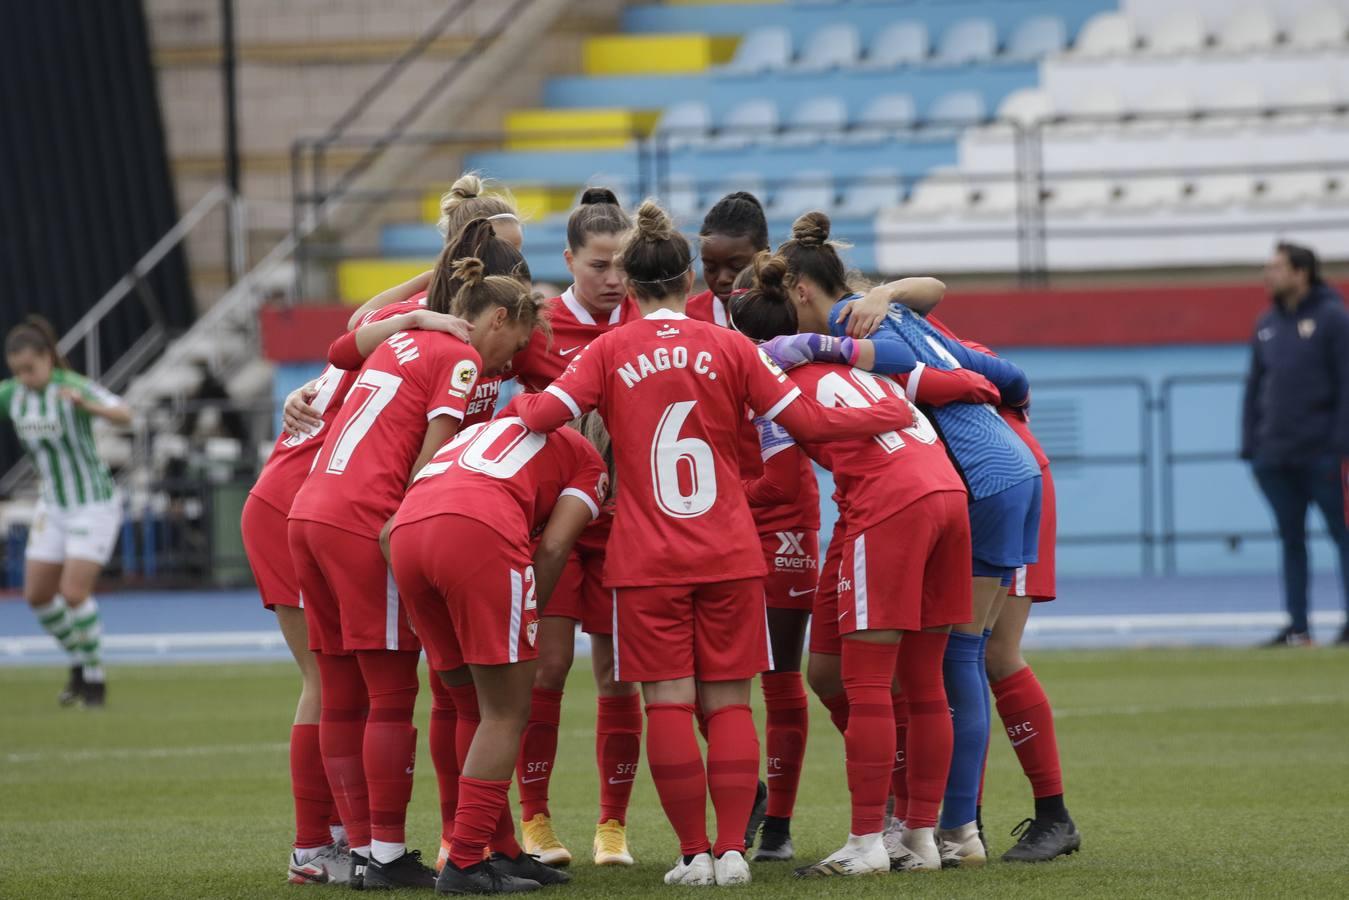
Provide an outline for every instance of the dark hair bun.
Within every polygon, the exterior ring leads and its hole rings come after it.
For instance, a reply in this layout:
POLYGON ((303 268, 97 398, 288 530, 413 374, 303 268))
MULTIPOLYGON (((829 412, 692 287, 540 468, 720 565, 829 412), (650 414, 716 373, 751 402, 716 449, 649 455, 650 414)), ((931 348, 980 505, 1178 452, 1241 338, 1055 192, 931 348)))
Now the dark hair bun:
POLYGON ((765 251, 756 255, 752 264, 755 285, 759 290, 763 299, 774 302, 785 303, 790 301, 788 290, 788 280, 790 276, 789 262, 782 256, 765 251))
POLYGON ((619 205, 618 197, 612 190, 606 187, 589 187, 584 190, 579 201, 580 205, 606 204, 619 205))
POLYGON ((831 224, 829 217, 821 211, 810 211, 797 218, 792 227, 792 239, 805 246, 816 246, 823 245, 829 239, 831 224))

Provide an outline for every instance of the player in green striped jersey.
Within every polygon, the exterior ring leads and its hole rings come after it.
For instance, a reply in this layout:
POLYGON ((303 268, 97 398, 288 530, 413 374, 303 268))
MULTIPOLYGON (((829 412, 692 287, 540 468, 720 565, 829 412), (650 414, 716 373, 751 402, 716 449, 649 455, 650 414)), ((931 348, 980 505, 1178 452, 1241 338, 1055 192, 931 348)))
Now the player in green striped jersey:
POLYGON ((73 371, 58 349, 53 327, 39 316, 30 316, 10 331, 5 340, 5 359, 13 377, 0 382, 0 418, 9 419, 40 473, 41 493, 25 552, 25 597, 45 629, 69 652, 72 662, 70 680, 59 699, 63 705, 103 706, 107 696, 101 660, 101 628, 97 603, 92 594, 97 579, 113 551, 121 521, 121 503, 107 465, 98 457, 91 424, 96 416, 124 426, 131 422, 131 411, 120 398, 73 371))

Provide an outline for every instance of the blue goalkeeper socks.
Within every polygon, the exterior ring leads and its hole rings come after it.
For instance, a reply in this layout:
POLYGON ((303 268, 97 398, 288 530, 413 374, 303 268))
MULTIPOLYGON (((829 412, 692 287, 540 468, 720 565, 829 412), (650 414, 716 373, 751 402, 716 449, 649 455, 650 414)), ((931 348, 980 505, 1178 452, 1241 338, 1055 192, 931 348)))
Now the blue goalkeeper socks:
POLYGON ((989 732, 989 712, 987 693, 987 682, 982 660, 984 639, 981 635, 972 635, 953 631, 950 635, 943 662, 943 671, 948 703, 952 711, 954 739, 951 763, 939 824, 942 829, 954 828, 976 820, 976 810, 989 732))

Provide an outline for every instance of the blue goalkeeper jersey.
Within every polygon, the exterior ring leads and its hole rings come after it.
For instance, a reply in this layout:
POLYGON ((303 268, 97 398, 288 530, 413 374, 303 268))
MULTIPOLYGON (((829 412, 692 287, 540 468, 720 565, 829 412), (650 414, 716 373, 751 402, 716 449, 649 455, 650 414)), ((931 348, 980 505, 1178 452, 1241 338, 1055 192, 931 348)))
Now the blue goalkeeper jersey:
MULTIPOLYGON (((1040 475, 1039 467, 1030 451, 992 406, 984 404, 954 403, 932 409, 933 418, 953 460, 969 488, 972 500, 984 499, 1040 475)), ((892 304, 887 320, 871 338, 874 342, 897 341, 905 343, 921 364, 943 370, 966 368, 983 375, 999 388, 1005 403, 1016 405, 1026 400, 1030 386, 1024 372, 1008 361, 972 350, 944 335, 916 313, 899 304, 892 304)), ((846 333, 845 323, 840 322, 839 315, 843 306, 857 295, 842 299, 831 311, 830 322, 832 333, 841 336, 846 333)))

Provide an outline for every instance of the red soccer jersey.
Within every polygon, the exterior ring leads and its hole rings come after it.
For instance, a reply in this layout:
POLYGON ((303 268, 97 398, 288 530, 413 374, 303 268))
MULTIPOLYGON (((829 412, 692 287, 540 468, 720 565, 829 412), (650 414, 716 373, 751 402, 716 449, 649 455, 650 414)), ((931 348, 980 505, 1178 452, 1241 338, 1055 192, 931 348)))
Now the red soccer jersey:
POLYGON ((758 537, 744 494, 739 465, 740 428, 746 405, 770 420, 801 393, 742 335, 663 310, 601 336, 573 360, 562 377, 545 389, 566 404, 574 415, 598 407, 612 436, 618 482, 615 522, 606 559, 605 584, 613 587, 698 584, 761 576, 766 572, 758 537))
POLYGON ((438 451, 417 476, 398 511, 398 526, 447 513, 469 517, 487 525, 509 540, 525 544, 534 530, 544 525, 561 495, 581 498, 591 509, 592 519, 598 515, 608 493, 608 473, 596 449, 575 430, 564 428, 546 435, 529 431, 517 417, 503 417, 465 429, 438 451))
POLYGON ((539 391, 561 376, 576 353, 596 338, 626 322, 641 318, 632 300, 628 297, 603 320, 598 320, 576 299, 573 287, 569 287, 563 294, 548 301, 548 307, 552 334, 551 339, 541 331, 535 331, 526 349, 512 360, 512 374, 528 391, 539 391))
MULTIPOLYGON (((914 425, 901 431, 887 432, 868 439, 803 445, 809 454, 833 473, 841 509, 846 509, 848 537, 886 519, 923 496, 938 491, 966 491, 935 430, 922 413, 914 408, 914 425)), ((817 363, 791 369, 790 378, 823 406, 869 408, 885 397, 904 397, 904 391, 894 379, 838 364, 817 363)))
POLYGON ((322 522, 365 536, 377 537, 388 518, 396 511, 403 496, 411 468, 421 449, 428 421, 446 415, 462 421, 482 363, 474 348, 446 333, 415 330, 392 335, 370 355, 355 381, 291 509, 291 518, 322 522))
POLYGON ((729 327, 729 322, 725 305, 710 289, 688 298, 686 305, 686 314, 689 318, 722 326, 729 327))

